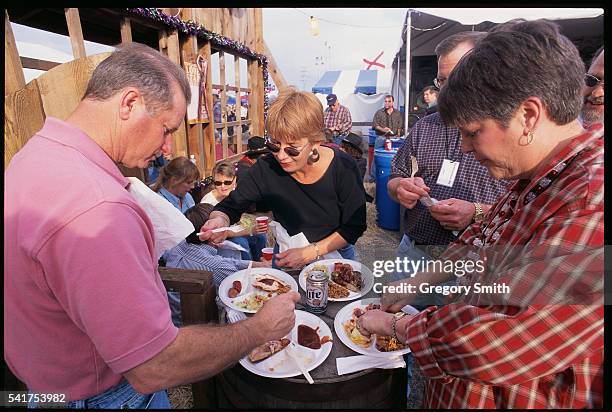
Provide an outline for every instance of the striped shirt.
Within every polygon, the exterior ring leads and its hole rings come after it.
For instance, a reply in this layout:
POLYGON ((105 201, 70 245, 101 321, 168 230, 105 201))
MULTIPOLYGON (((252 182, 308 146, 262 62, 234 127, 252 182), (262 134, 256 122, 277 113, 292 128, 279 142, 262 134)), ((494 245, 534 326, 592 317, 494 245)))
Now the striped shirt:
POLYGON ((237 271, 247 269, 249 261, 227 258, 218 255, 218 250, 207 244, 191 244, 183 240, 176 246, 167 252, 166 266, 174 268, 202 270, 212 272, 214 284, 218 287, 222 281, 224 279, 237 271))
MULTIPOLYGON (((419 120, 413 127, 392 161, 390 179, 397 177, 411 177, 411 155, 416 156, 418 167, 417 177, 421 177, 430 189, 430 197, 439 200, 453 198, 486 204, 492 204, 504 193, 509 182, 504 180, 495 180, 488 173, 487 168, 479 164, 472 153, 465 154, 461 152, 461 137, 458 129, 444 124, 437 112, 419 120), (444 159, 461 162, 452 188, 436 184, 444 159)), ((457 238, 452 232, 443 228, 438 221, 433 218, 426 207, 419 202, 413 209, 406 209, 404 213, 404 233, 418 243, 430 245, 447 245, 457 238)))
POLYGON ((481 223, 471 224, 441 258, 454 260, 465 259, 465 247, 474 248, 486 263, 485 274, 459 279, 459 284, 507 284, 511 292, 492 301, 490 296, 473 294, 461 297, 455 302, 440 308, 430 307, 412 318, 406 326, 407 342, 428 380, 423 407, 436 409, 459 408, 572 408, 603 408, 603 284, 604 280, 603 237, 604 191, 603 126, 598 124, 586 133, 576 137, 529 181, 517 181, 505 196, 494 205, 481 223))
POLYGON ((344 134, 350 132, 352 125, 352 120, 350 112, 346 106, 338 105, 338 109, 334 112, 331 107, 327 107, 324 112, 324 125, 326 129, 338 126, 340 128, 339 133, 344 134))

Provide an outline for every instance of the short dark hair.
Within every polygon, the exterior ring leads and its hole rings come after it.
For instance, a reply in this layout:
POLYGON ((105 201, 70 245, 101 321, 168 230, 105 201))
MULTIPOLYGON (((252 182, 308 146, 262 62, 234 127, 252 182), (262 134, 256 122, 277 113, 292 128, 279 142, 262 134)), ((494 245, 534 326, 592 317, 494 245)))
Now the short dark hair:
POLYGON ((479 41, 471 52, 465 55, 451 73, 438 98, 439 113, 445 123, 459 125, 490 118, 498 122, 502 128, 506 128, 519 105, 530 96, 536 96, 541 99, 550 118, 558 125, 564 125, 577 118, 582 106, 582 97, 581 93, 584 73, 584 66, 577 49, 568 38, 560 34, 558 25, 546 20, 513 23, 507 31, 503 27, 479 41))
POLYGON ((385 100, 387 98, 391 98, 392 101, 394 101, 394 99, 393 95, 389 94, 388 94, 384 96, 385 100))
POLYGON ((467 31, 454 34, 447 37, 438 44, 435 48, 435 52, 438 58, 448 55, 450 53, 461 44, 466 42, 474 45, 488 34, 486 32, 472 31, 467 31))
POLYGON ((429 91, 431 93, 435 93, 436 95, 440 92, 439 91, 435 86, 427 86, 423 88, 422 93, 426 92, 424 91, 429 91))
POLYGON ((210 204, 206 203, 199 203, 194 206, 188 209, 184 214, 187 219, 194 225, 195 230, 191 234, 187 236, 186 240, 188 243, 197 244, 203 243, 197 235, 201 228, 208 219, 210 214, 213 210, 214 206, 210 204))
POLYGON ((147 109, 153 114, 157 113, 160 109, 165 110, 171 109, 173 104, 172 93, 172 86, 175 82, 182 92, 187 103, 191 101, 191 89, 184 70, 178 65, 156 50, 143 44, 133 42, 120 44, 114 52, 99 64, 93 72, 85 93, 83 99, 88 99, 105 101, 126 87, 135 87, 143 94, 147 109))

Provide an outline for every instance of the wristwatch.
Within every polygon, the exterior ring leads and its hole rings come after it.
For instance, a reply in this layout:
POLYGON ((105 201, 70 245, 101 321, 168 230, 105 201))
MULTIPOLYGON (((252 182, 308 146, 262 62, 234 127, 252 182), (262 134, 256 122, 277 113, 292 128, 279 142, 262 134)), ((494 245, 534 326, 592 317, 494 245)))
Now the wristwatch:
POLYGON ((402 311, 401 311, 399 312, 398 312, 393 315, 392 326, 392 338, 396 340, 396 341, 400 341, 399 340, 397 336, 396 325, 398 321, 406 315, 406 313, 402 311))
POLYGON ((475 211, 473 217, 473 221, 475 222, 479 222, 483 220, 484 216, 484 212, 481 204, 479 203, 473 203, 475 207, 475 211))

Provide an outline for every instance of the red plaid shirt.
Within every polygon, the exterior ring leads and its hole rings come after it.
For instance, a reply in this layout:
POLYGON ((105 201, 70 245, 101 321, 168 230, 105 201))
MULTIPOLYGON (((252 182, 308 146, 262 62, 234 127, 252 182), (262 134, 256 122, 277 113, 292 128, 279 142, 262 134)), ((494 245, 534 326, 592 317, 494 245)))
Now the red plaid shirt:
POLYGON ((517 181, 493 207, 481 223, 470 226, 444 254, 441 259, 465 259, 465 245, 476 248, 480 256, 487 256, 487 271, 477 279, 461 278, 459 284, 507 283, 513 296, 498 296, 502 305, 484 301, 475 294, 440 308, 430 307, 409 321, 407 327, 408 344, 428 379, 423 407, 429 408, 601 408, 603 404, 603 180, 603 125, 596 125, 586 133, 576 137, 530 181, 517 181), (530 300, 527 305, 503 304, 513 299, 530 300), (496 248, 508 253, 488 253, 496 248))
POLYGON ((324 112, 324 125, 326 129, 331 128, 337 126, 340 128, 339 133, 344 134, 350 132, 352 125, 352 120, 350 112, 345 106, 339 105, 337 110, 335 112, 329 107, 326 108, 324 112))

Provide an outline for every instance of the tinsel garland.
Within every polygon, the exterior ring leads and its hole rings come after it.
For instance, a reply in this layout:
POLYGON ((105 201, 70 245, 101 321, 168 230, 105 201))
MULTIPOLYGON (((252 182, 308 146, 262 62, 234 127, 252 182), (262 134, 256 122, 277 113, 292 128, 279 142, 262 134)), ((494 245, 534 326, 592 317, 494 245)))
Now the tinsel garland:
POLYGON ((191 20, 184 21, 177 17, 166 14, 161 9, 155 8, 128 8, 127 11, 162 23, 169 27, 187 34, 193 35, 211 42, 214 45, 226 48, 234 51, 242 55, 258 59, 262 66, 264 85, 264 119, 267 118, 269 103, 268 90, 270 86, 269 84, 268 61, 266 56, 255 52, 242 43, 238 42, 206 29, 201 25, 191 20))

